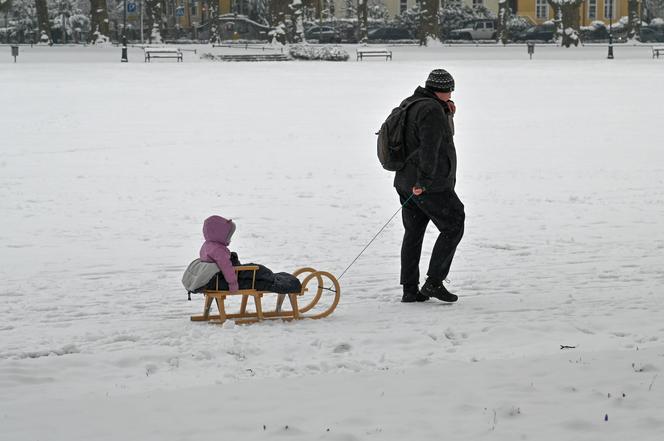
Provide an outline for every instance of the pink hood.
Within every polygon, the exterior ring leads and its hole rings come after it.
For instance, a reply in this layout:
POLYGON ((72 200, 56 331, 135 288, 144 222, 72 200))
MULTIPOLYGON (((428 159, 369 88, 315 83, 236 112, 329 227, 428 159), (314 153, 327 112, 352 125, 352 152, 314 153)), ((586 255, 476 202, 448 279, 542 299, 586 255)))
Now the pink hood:
POLYGON ((220 216, 214 215, 209 217, 204 221, 203 230, 203 234, 206 241, 218 242, 224 245, 228 246, 235 231, 236 227, 232 220, 228 220, 220 216))
POLYGON ((229 285, 230 291, 237 291, 239 288, 236 274, 231 261, 228 246, 236 227, 233 222, 222 217, 214 215, 206 219, 203 226, 203 233, 206 240, 202 246, 200 252, 200 259, 204 262, 215 262, 229 285))

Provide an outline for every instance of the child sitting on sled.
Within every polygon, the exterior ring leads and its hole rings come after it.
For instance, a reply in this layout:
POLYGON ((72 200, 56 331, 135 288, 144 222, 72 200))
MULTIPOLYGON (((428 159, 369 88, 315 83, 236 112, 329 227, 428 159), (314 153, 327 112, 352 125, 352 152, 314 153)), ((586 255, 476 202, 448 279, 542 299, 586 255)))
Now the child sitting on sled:
POLYGON ((253 263, 246 265, 258 266, 256 271, 242 271, 236 272, 234 267, 243 266, 236 253, 230 251, 228 247, 236 228, 234 221, 216 215, 208 217, 204 222, 203 233, 205 240, 199 252, 199 258, 192 262, 185 272, 182 282, 188 292, 201 292, 206 289, 213 290, 227 290, 234 294, 241 289, 255 289, 261 291, 280 293, 299 293, 302 285, 296 276, 284 272, 274 273, 268 268, 263 265, 253 263))
POLYGON ((200 261, 205 262, 216 263, 224 278, 228 285, 229 291, 234 292, 239 290, 237 275, 233 268, 233 263, 231 257, 231 252, 228 248, 232 237, 236 229, 235 223, 220 216, 214 215, 209 217, 204 221, 203 230, 205 241, 202 246, 199 253, 200 261))

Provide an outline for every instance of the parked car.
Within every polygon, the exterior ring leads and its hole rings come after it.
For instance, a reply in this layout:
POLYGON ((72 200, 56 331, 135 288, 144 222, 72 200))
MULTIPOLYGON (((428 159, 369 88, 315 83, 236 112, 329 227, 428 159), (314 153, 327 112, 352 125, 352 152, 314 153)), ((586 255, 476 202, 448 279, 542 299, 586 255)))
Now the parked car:
POLYGON ((587 27, 581 27, 580 32, 581 40, 585 42, 598 41, 607 41, 609 37, 609 33, 605 25, 601 22, 597 22, 592 25, 587 27))
MULTIPOLYGON (((218 17, 216 22, 217 32, 221 40, 248 40, 267 41, 270 27, 257 23, 245 16, 232 14, 223 14, 218 17)), ((176 39, 179 35, 174 35, 170 37, 176 39)))
POLYGON ((341 35, 335 28, 323 26, 314 26, 305 31, 305 40, 316 40, 320 43, 341 43, 341 35))
POLYGON ((641 27, 640 32, 640 42, 664 42, 664 31, 659 31, 655 29, 647 27, 641 27))
POLYGON ((556 34, 556 28, 555 24, 549 23, 537 25, 530 28, 524 31, 513 36, 513 40, 516 42, 521 41, 552 41, 556 34))
POLYGON ((462 40, 487 40, 496 38, 496 28, 494 20, 487 19, 485 20, 477 20, 469 23, 461 29, 452 30, 449 35, 449 39, 462 40))
POLYGON ((404 28, 386 27, 374 29, 369 31, 367 36, 369 40, 408 40, 413 39, 413 37, 409 30, 404 28))

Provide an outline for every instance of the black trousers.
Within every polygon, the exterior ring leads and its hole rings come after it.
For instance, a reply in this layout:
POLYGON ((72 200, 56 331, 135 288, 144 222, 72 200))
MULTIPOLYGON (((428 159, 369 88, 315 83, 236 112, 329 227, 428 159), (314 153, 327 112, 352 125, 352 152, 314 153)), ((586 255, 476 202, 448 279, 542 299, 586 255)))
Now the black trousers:
POLYGON ((397 189, 403 209, 402 218, 405 231, 401 251, 401 271, 400 284, 405 285, 419 285, 419 265, 424 237, 427 226, 430 221, 438 228, 439 234, 433 249, 427 275, 434 280, 442 282, 447 276, 457 247, 463 235, 465 218, 464 205, 453 190, 447 190, 442 192, 424 193, 420 196, 413 196, 408 200, 411 193, 397 189))

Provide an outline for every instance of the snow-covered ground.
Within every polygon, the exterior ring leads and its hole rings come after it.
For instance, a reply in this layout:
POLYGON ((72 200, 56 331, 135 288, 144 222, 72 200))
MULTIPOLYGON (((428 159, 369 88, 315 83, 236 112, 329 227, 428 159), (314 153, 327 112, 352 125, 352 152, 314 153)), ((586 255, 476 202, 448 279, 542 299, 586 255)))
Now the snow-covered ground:
MULTIPOLYGON (((453 440, 660 440, 664 431, 664 292, 664 153, 661 148, 664 94, 664 62, 651 58, 648 46, 617 47, 615 60, 606 60, 606 47, 563 48, 538 46, 532 62, 523 47, 394 47, 394 61, 242 63, 207 62, 185 52, 185 62, 142 63, 142 50, 130 48, 130 63, 120 64, 120 48, 22 48, 16 65, 7 54, 0 62, 0 278, 0 440, 197 440, 214 436, 222 439, 453 440), (390 109, 424 81, 432 68, 446 68, 456 77, 458 192, 467 209, 466 233, 450 273, 451 289, 462 297, 457 304, 401 304, 398 274, 401 227, 397 217, 341 280, 343 300, 334 314, 323 320, 222 327, 188 321, 203 308, 200 295, 188 302, 179 277, 200 248, 202 220, 213 213, 234 218, 238 226, 232 247, 243 261, 256 261, 283 272, 310 265, 339 275, 399 206, 388 172, 381 170, 375 155, 375 132, 390 109)), ((424 271, 435 234, 432 228, 425 244, 424 271)))

